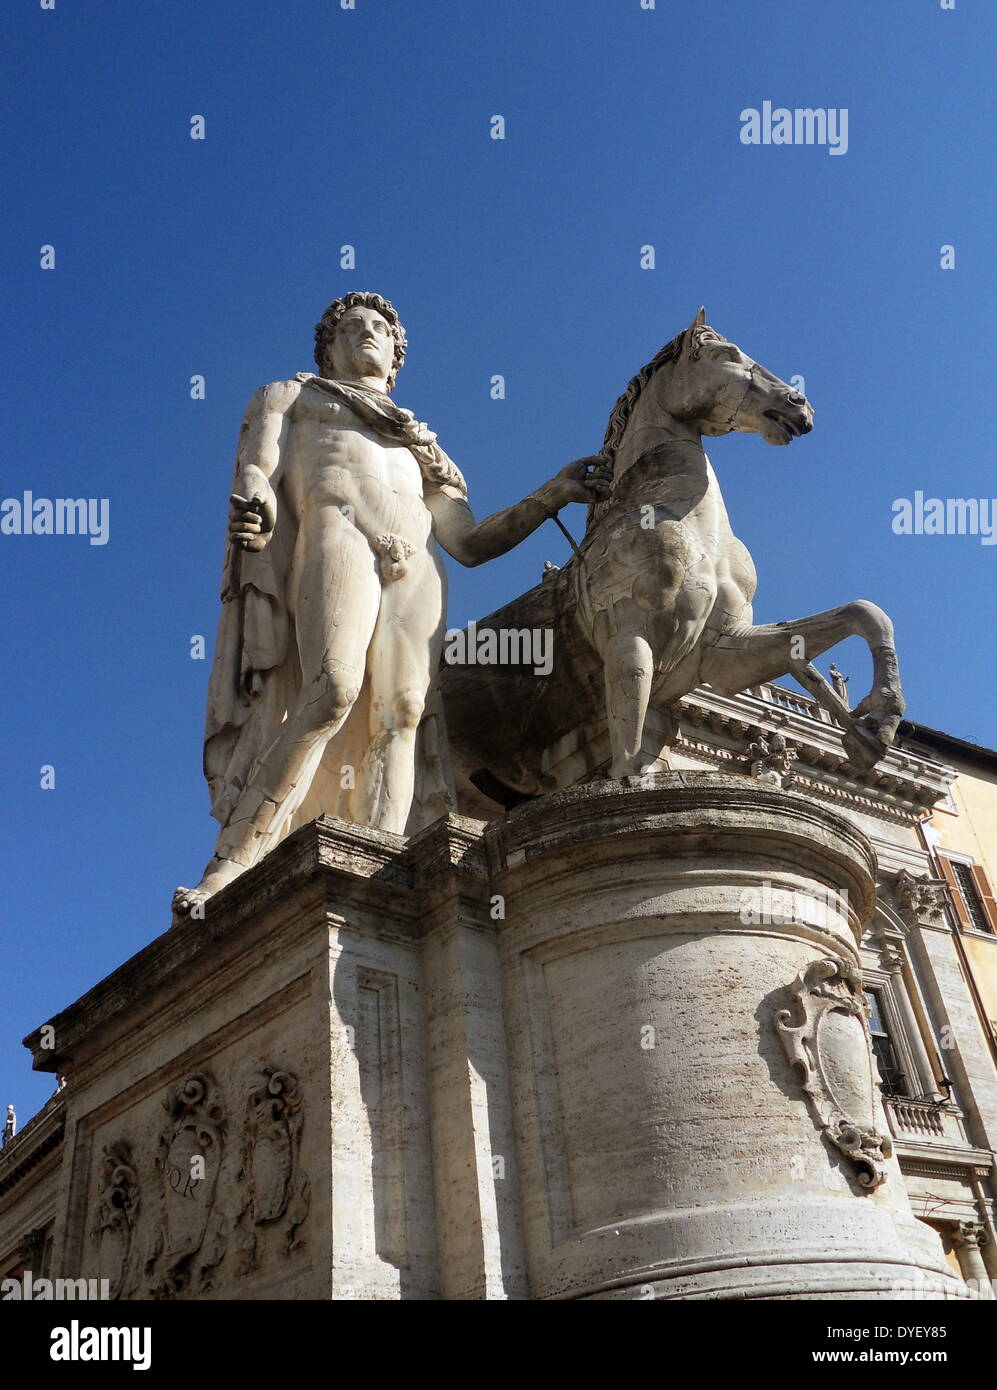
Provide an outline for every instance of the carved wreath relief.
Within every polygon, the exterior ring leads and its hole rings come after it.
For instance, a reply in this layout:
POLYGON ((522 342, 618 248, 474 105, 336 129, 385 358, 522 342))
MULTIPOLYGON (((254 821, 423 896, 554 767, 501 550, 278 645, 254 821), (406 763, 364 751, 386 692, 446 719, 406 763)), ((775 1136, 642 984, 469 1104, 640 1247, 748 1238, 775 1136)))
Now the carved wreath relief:
POLYGON ((300 1231, 309 1210, 309 1184, 299 1162, 304 1103, 296 1075, 264 1063, 249 1091, 234 1143, 229 1137, 230 1117, 215 1079, 207 1072, 196 1072, 168 1091, 162 1103, 168 1118, 144 1156, 124 1138, 104 1147, 90 1237, 101 1277, 109 1278, 111 1297, 173 1298, 214 1288, 226 1263, 236 1278, 261 1267, 261 1238, 270 1230, 279 1234, 266 1242, 285 1257, 305 1248, 300 1231), (143 1172, 151 1201, 140 1201, 143 1172))
POLYGON ((100 1166, 100 1185, 91 1237, 97 1248, 98 1269, 109 1272, 109 1294, 112 1299, 129 1296, 134 1282, 134 1272, 131 1260, 134 1233, 140 1206, 139 1181, 132 1157, 131 1144, 121 1139, 116 1143, 104 1146, 100 1166))
POLYGON ((283 1219, 286 1227, 284 1250, 289 1255, 304 1245, 297 1233, 309 1210, 309 1186, 307 1178, 300 1169, 299 1154, 302 1119, 302 1102, 296 1077, 265 1064, 262 1083, 250 1092, 247 1105, 241 1178, 247 1182, 246 1200, 239 1218, 240 1275, 257 1268, 257 1246, 256 1227, 271 1226, 283 1219))
POLYGON ((190 1287, 193 1266, 197 1267, 199 1288, 210 1288, 209 1270, 223 1258, 227 1232, 224 1214, 215 1208, 215 1193, 225 1145, 225 1115, 212 1078, 203 1072, 189 1077, 179 1088, 169 1090, 163 1104, 171 1120, 159 1136, 155 1165, 159 1178, 160 1216, 159 1234, 146 1270, 153 1277, 155 1293, 168 1298, 190 1287))
POLYGON ((790 1062, 800 1069, 803 1087, 813 1113, 826 1137, 856 1166, 858 1182, 868 1191, 873 1191, 887 1179, 886 1161, 892 1156, 892 1140, 876 1130, 873 1064, 867 1024, 868 1008, 856 970, 845 961, 824 959, 812 963, 789 988, 794 1007, 781 1010, 774 1021, 790 1062))

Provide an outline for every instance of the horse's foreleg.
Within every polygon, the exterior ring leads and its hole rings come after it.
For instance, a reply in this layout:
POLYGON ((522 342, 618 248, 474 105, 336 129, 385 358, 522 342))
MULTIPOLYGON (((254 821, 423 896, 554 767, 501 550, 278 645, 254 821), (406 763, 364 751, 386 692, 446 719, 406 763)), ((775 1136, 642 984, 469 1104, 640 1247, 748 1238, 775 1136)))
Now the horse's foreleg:
POLYGON ((844 610, 854 622, 854 631, 866 640, 873 658, 873 683, 869 694, 841 721, 846 730, 845 745, 851 762, 865 771, 882 757, 892 742, 905 709, 892 621, 882 609, 866 600, 859 600, 844 606, 844 610))
POLYGON ((861 771, 867 771, 885 754, 896 732, 904 708, 892 624, 887 615, 875 605, 861 599, 827 612, 792 622, 756 626, 721 636, 703 654, 701 680, 728 695, 756 684, 777 680, 790 672, 845 729, 844 744, 850 761, 861 771), (874 677, 871 693, 852 711, 836 694, 811 660, 851 635, 859 635, 868 643, 873 657, 874 677))
POLYGON ((648 770, 641 746, 654 669, 653 653, 648 641, 638 633, 620 633, 609 640, 604 653, 604 671, 608 725, 612 756, 610 774, 613 778, 638 775, 648 770))

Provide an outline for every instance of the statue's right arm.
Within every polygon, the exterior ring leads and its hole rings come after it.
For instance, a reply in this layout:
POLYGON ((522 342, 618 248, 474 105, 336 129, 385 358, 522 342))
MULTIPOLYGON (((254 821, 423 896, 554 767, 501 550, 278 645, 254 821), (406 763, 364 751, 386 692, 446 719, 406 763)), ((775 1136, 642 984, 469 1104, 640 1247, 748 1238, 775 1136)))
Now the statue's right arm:
POLYGON ((229 534, 232 541, 243 549, 261 551, 268 542, 276 525, 277 499, 270 481, 280 462, 281 446, 288 422, 288 415, 301 389, 301 382, 290 380, 271 383, 258 391, 250 402, 243 421, 237 455, 236 477, 229 517, 229 534))

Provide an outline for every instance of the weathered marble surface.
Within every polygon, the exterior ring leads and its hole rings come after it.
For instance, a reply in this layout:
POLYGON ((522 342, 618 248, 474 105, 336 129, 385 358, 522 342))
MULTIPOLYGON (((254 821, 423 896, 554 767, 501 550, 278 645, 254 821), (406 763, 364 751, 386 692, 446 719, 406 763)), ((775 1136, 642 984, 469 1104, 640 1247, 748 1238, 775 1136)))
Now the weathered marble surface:
POLYGON ((729 694, 791 671, 842 722, 846 752, 858 770, 871 768, 888 748, 903 709, 891 623, 878 607, 862 600, 794 622, 753 624, 754 565, 732 529, 701 438, 740 430, 783 446, 813 427, 808 401, 707 325, 704 311, 634 377, 612 411, 601 454, 569 464, 528 498, 479 524, 468 509, 465 480, 428 429, 389 399, 407 344, 392 304, 375 294, 352 294, 330 306, 316 330, 318 371, 261 388, 247 410, 235 466, 220 628, 209 692, 204 763, 222 833, 200 884, 175 893, 176 911, 193 912, 296 826, 319 814, 408 834, 456 805, 483 811, 571 783, 576 769, 563 743, 584 744, 594 717, 605 714, 611 747, 608 772, 617 779, 667 767, 673 703, 700 683, 729 694), (505 552, 573 499, 591 504, 585 539, 566 566, 492 617, 493 627, 554 637, 553 676, 525 667, 440 665, 447 599, 441 549, 468 566, 505 552), (873 653, 874 687, 854 711, 813 665, 813 657, 856 632, 873 653), (455 787, 447 729, 460 758, 455 787))
POLYGON ((454 804, 435 683, 446 615, 446 580, 441 550, 470 567, 506 552, 567 503, 597 497, 607 477, 593 460, 574 460, 524 500, 477 524, 469 507, 465 480, 426 427, 389 397, 405 355, 406 337, 392 304, 377 294, 355 292, 329 306, 316 330, 317 375, 306 373, 261 387, 246 410, 236 459, 222 591, 223 608, 209 690, 204 765, 212 793, 212 812, 222 825, 214 855, 196 888, 176 890, 175 910, 189 913, 269 850, 293 826, 324 813, 398 834, 429 822, 454 804))
POLYGON ((702 438, 734 431, 759 434, 772 445, 786 445, 812 428, 813 413, 805 397, 761 367, 708 325, 703 311, 634 377, 610 414, 602 455, 611 472, 610 490, 591 506, 584 539, 564 566, 478 624, 499 629, 551 629, 555 671, 541 679, 526 667, 454 666, 441 672, 444 703, 462 806, 492 815, 496 806, 565 786, 586 770, 583 752, 592 724, 606 717, 611 745, 608 772, 614 779, 667 767, 674 702, 701 684, 725 695, 792 673, 841 724, 848 758, 857 771, 869 770, 887 752, 904 709, 891 620, 865 599, 779 624, 755 625, 751 605, 757 579, 751 557, 732 529, 702 438), (812 664, 815 657, 855 633, 866 639, 873 657, 873 687, 854 711, 812 664))
MULTIPOLYGON (((810 799, 733 774, 669 773, 627 786, 611 781, 577 787, 522 807, 493 825, 451 815, 410 839, 323 818, 303 828, 208 903, 206 923, 182 921, 54 1020, 55 1049, 31 1037, 37 1066, 64 1074, 65 1149, 58 1176, 52 1272, 106 1277, 127 1298, 894 1298, 897 1281, 925 1276, 940 1296, 966 1297, 930 1229, 912 1218, 873 1084, 867 1037, 848 972, 874 901, 874 855, 862 830, 810 799), (807 1025, 801 988, 826 1020, 811 1031, 812 1075, 793 1064, 784 1035, 807 1025), (766 890, 796 903, 792 922, 765 920, 766 890), (849 1144, 838 1119, 855 1126, 859 1144, 849 1144), (840 1095, 820 1078, 848 1077, 840 1095)), ((0 1216, 0 1249, 6 1248, 17 1210, 0 1216)))

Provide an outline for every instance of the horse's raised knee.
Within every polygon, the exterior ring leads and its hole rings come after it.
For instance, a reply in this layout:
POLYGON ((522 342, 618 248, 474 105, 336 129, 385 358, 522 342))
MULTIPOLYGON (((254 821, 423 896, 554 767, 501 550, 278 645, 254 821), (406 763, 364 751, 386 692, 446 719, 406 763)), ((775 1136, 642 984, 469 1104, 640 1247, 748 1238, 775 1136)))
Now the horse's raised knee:
POLYGON ((852 601, 845 606, 854 620, 859 631, 880 639, 886 634, 892 633, 892 625, 888 617, 880 607, 868 600, 861 599, 852 601))

